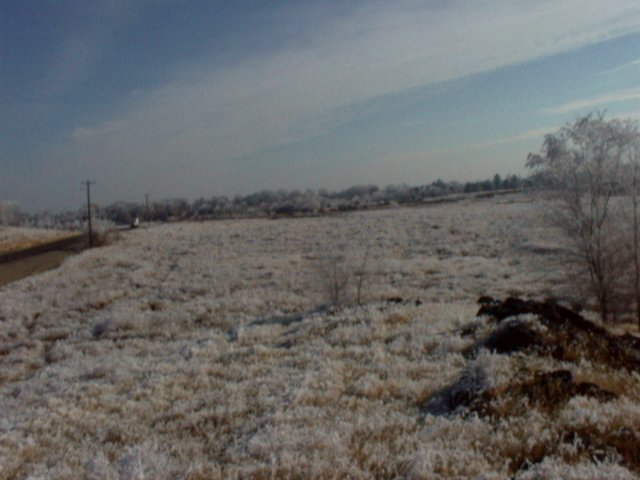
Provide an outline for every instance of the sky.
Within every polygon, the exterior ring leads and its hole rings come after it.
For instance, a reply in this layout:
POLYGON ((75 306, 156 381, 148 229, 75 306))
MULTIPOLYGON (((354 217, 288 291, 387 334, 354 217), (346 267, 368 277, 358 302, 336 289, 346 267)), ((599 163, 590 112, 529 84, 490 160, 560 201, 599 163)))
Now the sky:
POLYGON ((470 1, 444 0, 326 0, 0 0, 0 200, 14 200, 26 211, 79 209, 84 201, 83 180, 94 180, 92 199, 99 204, 169 198, 245 194, 264 189, 341 189, 358 184, 425 184, 437 179, 467 181, 509 174, 525 174, 526 154, 539 151, 544 135, 592 111, 605 109, 609 117, 640 119, 640 3, 636 0, 480 0, 470 1))

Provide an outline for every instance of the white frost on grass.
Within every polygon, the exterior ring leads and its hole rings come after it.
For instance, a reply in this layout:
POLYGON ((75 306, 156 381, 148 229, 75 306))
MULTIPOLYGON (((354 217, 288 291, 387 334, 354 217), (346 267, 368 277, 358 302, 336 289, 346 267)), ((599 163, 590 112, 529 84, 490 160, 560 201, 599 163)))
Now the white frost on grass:
POLYGON ((529 470, 522 472, 515 476, 516 480, 560 479, 567 480, 582 480, 586 479, 595 480, 608 480, 612 479, 621 480, 634 480, 639 477, 623 466, 609 462, 595 462, 582 461, 574 465, 568 465, 560 459, 551 456, 546 458, 539 464, 532 465, 529 470))
MULTIPOLYGON (((436 416, 423 413, 423 402, 467 374, 482 377, 483 386, 500 386, 514 377, 527 361, 544 370, 562 367, 551 360, 499 355, 482 350, 473 361, 463 355, 486 333, 486 321, 475 319, 477 295, 547 295, 553 275, 554 255, 519 246, 546 243, 531 204, 489 201, 422 208, 350 213, 342 216, 285 220, 253 220, 165 225, 128 232, 114 245, 85 252, 66 261, 59 269, 0 288, 0 478, 345 478, 504 478, 510 475, 510 459, 535 453, 541 443, 556 440, 564 427, 588 422, 579 413, 583 401, 603 427, 620 419, 610 409, 621 408, 625 415, 638 415, 639 381, 628 373, 597 372, 629 388, 627 395, 608 405, 576 397, 553 419, 533 409, 526 417, 496 421, 475 416, 436 416), (328 301, 318 276, 318 262, 337 248, 350 268, 359 268, 365 246, 369 245, 363 306, 317 309, 328 301), (474 334, 461 333, 471 323, 478 327, 474 334), (386 302, 391 297, 402 297, 401 303, 386 302)), ((553 457, 521 475, 564 476, 630 474, 621 466, 553 457)), ((589 375, 590 367, 576 366, 574 375, 589 375)))

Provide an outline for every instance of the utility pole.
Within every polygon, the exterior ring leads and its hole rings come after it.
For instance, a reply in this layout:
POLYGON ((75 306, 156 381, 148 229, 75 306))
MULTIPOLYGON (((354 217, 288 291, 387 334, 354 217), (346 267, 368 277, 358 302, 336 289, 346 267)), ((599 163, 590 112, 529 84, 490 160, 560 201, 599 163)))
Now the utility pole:
POLYGON ((145 194, 145 221, 148 222, 149 222, 149 193, 145 194))
POLYGON ((87 208, 88 230, 88 242, 89 248, 92 248, 93 241, 92 232, 91 204, 90 191, 90 186, 96 182, 88 180, 82 183, 86 185, 87 199, 87 208))

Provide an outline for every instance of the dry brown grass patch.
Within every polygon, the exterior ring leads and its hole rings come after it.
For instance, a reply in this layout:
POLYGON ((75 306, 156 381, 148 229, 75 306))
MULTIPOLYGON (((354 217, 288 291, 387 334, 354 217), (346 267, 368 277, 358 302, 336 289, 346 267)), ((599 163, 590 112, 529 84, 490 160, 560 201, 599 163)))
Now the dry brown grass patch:
POLYGON ((410 313, 394 312, 389 315, 385 320, 385 323, 392 325, 402 325, 410 323, 414 317, 410 313))

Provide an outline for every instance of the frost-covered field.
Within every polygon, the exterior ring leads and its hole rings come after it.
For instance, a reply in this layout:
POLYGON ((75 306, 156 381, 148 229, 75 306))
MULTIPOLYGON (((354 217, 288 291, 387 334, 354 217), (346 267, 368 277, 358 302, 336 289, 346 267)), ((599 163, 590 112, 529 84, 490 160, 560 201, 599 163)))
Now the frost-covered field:
POLYGON ((0 288, 0 477, 5 478, 486 478, 636 478, 637 468, 622 461, 614 448, 599 453, 568 432, 640 429, 640 375, 584 362, 569 362, 523 354, 502 355, 482 349, 474 356, 462 354, 488 331, 488 319, 476 319, 478 295, 550 296, 560 276, 553 233, 542 227, 535 205, 520 196, 485 201, 291 220, 249 220, 165 225, 129 232, 111 246, 85 252, 66 261, 59 269, 0 288), (433 414, 424 409, 430 398, 462 378, 496 389, 529 370, 553 370, 563 368, 618 395, 608 402, 577 395, 553 413, 523 404, 517 416, 488 417, 475 414, 433 414), (357 279, 362 278, 363 306, 320 307, 327 302, 327 284, 342 283, 343 271, 353 274, 346 295, 353 301, 357 279))
POLYGON ((0 253, 4 253, 37 245, 44 242, 61 239, 72 234, 65 231, 16 227, 0 226, 0 253))

